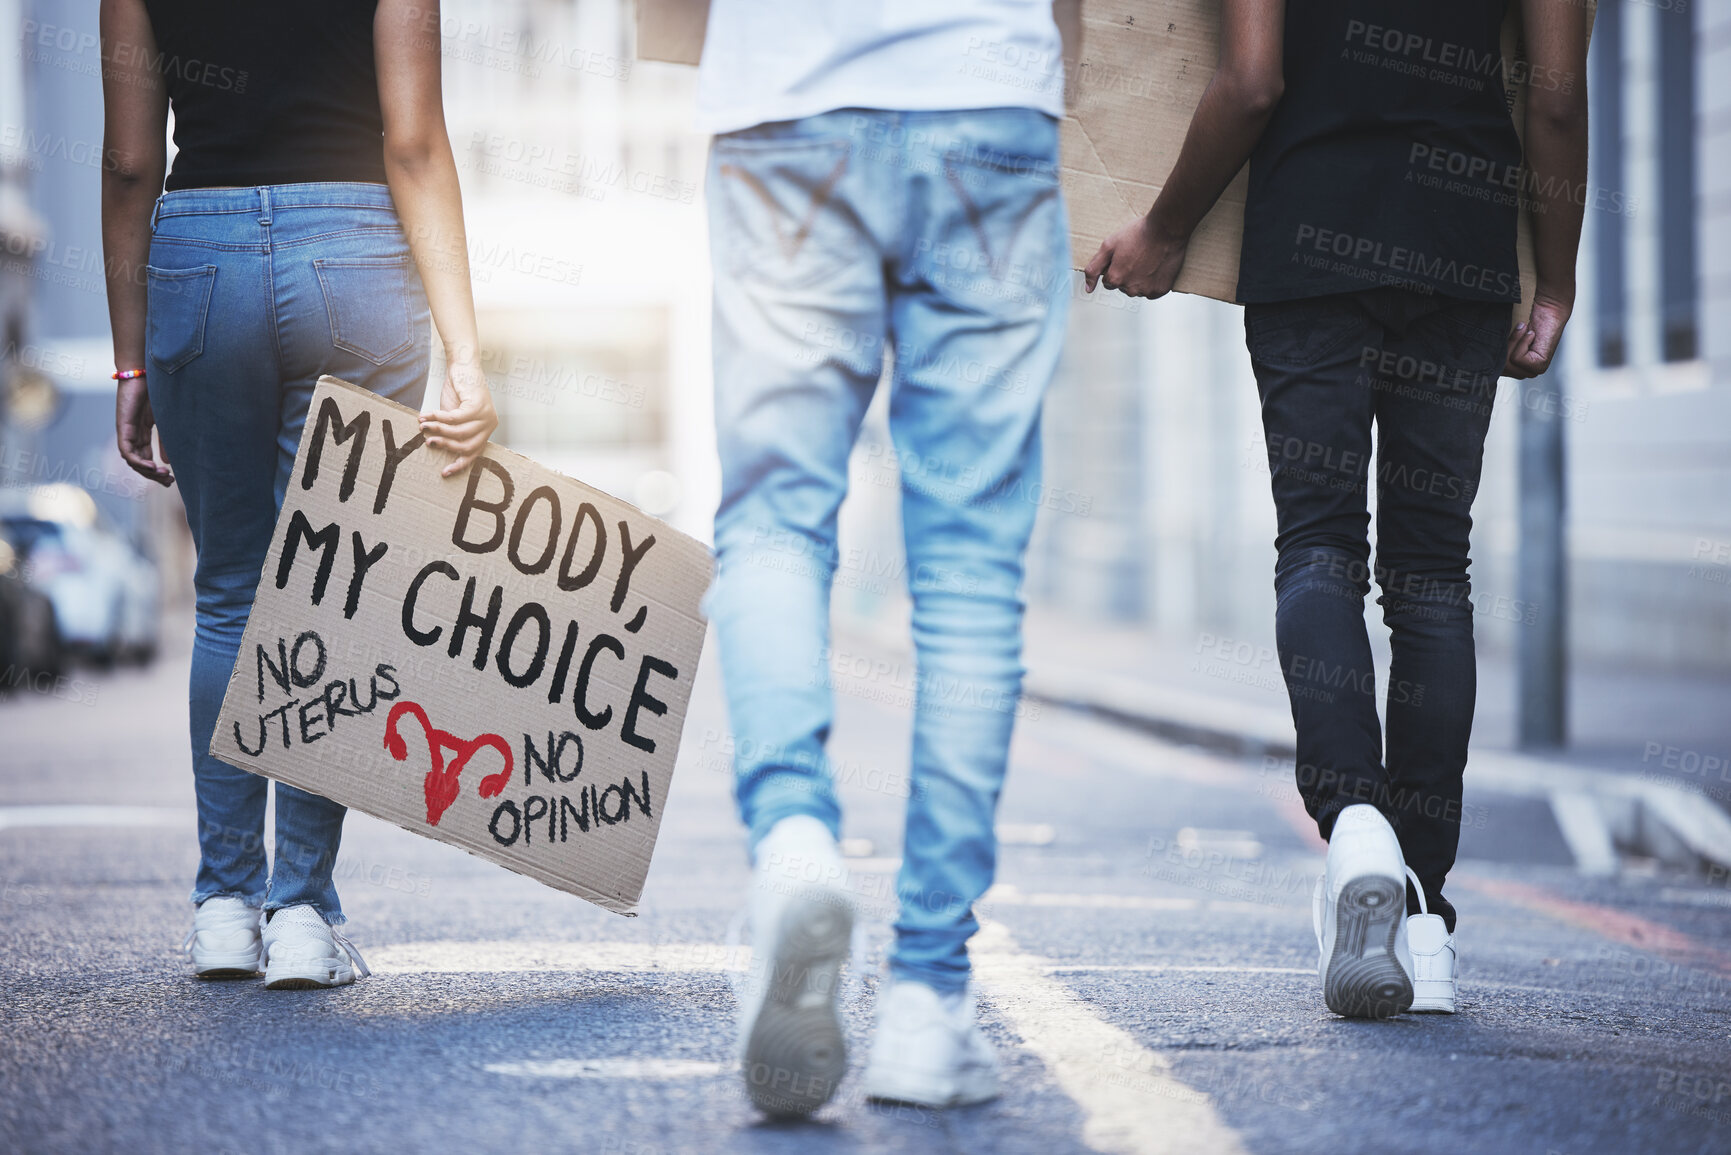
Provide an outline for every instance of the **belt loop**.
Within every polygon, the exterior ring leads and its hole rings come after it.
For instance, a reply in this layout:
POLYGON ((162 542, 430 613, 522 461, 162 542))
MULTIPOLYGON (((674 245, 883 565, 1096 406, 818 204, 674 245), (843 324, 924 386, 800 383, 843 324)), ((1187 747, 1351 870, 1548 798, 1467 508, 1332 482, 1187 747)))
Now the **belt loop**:
POLYGON ((268 226, 271 222, 271 199, 269 186, 258 186, 257 190, 260 202, 260 224, 268 226))
POLYGON ((155 234, 163 205, 164 195, 160 195, 156 199, 153 205, 153 210, 150 225, 150 230, 153 236, 155 234))

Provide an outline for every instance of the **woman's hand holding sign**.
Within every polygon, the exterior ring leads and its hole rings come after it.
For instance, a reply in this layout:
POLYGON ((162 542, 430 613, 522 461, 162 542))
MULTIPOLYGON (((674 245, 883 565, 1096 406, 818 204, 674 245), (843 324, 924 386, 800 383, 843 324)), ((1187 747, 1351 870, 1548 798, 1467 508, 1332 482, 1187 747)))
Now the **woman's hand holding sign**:
POLYGON ((451 357, 438 411, 421 414, 420 428, 427 438, 427 446, 455 453, 457 458, 440 472, 443 477, 451 477, 467 469, 481 453, 499 423, 485 376, 471 352, 451 357))

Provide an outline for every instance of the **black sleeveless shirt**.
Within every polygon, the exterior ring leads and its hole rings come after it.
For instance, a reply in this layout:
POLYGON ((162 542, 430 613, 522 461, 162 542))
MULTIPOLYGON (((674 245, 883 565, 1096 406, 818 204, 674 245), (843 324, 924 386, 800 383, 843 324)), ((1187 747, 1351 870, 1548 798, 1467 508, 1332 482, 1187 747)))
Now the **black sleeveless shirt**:
MULTIPOLYGON (((385 182, 381 115, 374 55, 373 21, 378 0, 266 0, 145 0, 161 58, 144 63, 163 75, 174 115, 177 153, 166 186, 168 190, 221 186, 247 186, 325 181, 385 182)), ((112 52, 138 51, 120 44, 112 52)))
MULTIPOLYGON (((1523 157, 1509 112, 1499 40, 1507 0, 1287 0, 1284 51, 1285 91, 1251 159, 1237 298, 1247 303, 1288 300, 1394 285, 1470 300, 1519 301, 1520 293, 1515 242, 1523 157)), ((1581 78, 1531 76, 1526 83, 1579 83, 1581 78)))

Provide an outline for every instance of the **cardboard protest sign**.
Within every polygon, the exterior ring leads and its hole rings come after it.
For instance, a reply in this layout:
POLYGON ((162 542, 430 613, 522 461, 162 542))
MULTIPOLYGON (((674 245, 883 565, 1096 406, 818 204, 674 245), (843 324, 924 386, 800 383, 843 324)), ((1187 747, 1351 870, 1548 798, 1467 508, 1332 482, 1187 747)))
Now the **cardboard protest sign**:
POLYGON ((317 385, 256 598, 210 747, 212 755, 456 846, 620 913, 630 913, 641 894, 669 787, 705 630, 698 606, 712 573, 707 547, 621 501, 496 445, 457 478, 439 477, 451 456, 425 447, 416 412, 328 376, 317 385))
MULTIPOLYGON (((1070 216, 1072 265, 1083 269, 1106 237, 1147 212, 1167 179, 1219 56, 1220 0, 1055 0, 1054 13, 1063 39, 1068 113, 1061 127, 1061 178, 1070 216)), ((1176 290, 1234 302, 1248 180, 1242 170, 1193 234, 1176 290)), ((700 59, 709 0, 638 0, 638 55, 645 59, 694 64, 700 59)), ((1532 83, 1584 83, 1585 77, 1535 77, 1523 57, 1519 5, 1511 5, 1503 28, 1500 72, 1517 130, 1524 130, 1525 91, 1532 83)), ((1520 316, 1529 312, 1534 285, 1531 219, 1523 206, 1517 242, 1524 298, 1520 316)), ((1585 0, 1584 16, 1590 33, 1596 2, 1585 0)))
MULTIPOLYGON (((1070 214, 1073 263, 1084 267, 1106 237, 1148 211, 1175 164, 1192 116, 1219 59, 1220 0, 1082 0, 1081 33, 1073 65, 1067 59, 1068 114, 1062 127, 1062 177, 1070 214)), ((1235 301, 1249 166, 1245 166, 1193 234, 1176 289, 1225 301, 1235 301)), ((1525 59, 1519 5, 1510 5, 1503 27, 1501 60, 1487 62, 1484 79, 1501 78, 1517 131, 1524 132, 1526 91, 1531 84, 1580 84, 1585 77, 1537 77, 1525 59)), ((1517 243, 1523 295, 1520 316, 1528 314, 1535 285, 1530 214, 1524 203, 1519 216, 1517 243)), ((1586 0, 1584 14, 1589 33, 1596 5, 1586 0)))

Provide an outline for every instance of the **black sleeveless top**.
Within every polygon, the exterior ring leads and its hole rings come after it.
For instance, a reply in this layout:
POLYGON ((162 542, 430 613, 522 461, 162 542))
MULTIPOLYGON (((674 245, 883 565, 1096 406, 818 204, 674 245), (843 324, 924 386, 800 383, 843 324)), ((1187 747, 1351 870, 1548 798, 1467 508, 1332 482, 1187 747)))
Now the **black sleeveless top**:
MULTIPOLYGON (((1508 0, 1447 0, 1399 4, 1381 0, 1286 0, 1283 97, 1252 155, 1238 290, 1243 302, 1272 302, 1396 285, 1468 300, 1519 301, 1516 215, 1524 177, 1521 148, 1508 109, 1499 36, 1508 0)), ((1580 77, 1521 77, 1532 84, 1582 82, 1580 77)))
POLYGON ((174 115, 177 153, 166 186, 168 190, 220 186, 248 186, 322 181, 385 182, 381 115, 374 56, 373 23, 377 0, 270 0, 251 4, 234 0, 145 0, 161 59, 145 63, 163 74, 174 115))

